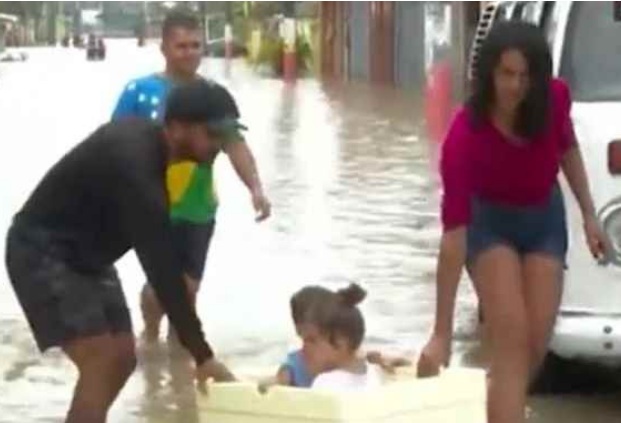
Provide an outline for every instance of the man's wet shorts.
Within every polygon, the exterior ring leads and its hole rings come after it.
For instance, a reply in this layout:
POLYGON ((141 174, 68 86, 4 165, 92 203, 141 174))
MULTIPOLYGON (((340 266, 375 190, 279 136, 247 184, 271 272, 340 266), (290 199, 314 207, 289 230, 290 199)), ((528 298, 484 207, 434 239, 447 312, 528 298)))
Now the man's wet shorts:
POLYGON ((94 271, 78 271, 60 259, 55 247, 43 229, 13 225, 7 236, 6 255, 7 268, 12 285, 34 335, 38 347, 42 351, 55 346, 63 346, 75 339, 106 334, 132 334, 132 325, 130 315, 116 270, 112 267, 94 271))

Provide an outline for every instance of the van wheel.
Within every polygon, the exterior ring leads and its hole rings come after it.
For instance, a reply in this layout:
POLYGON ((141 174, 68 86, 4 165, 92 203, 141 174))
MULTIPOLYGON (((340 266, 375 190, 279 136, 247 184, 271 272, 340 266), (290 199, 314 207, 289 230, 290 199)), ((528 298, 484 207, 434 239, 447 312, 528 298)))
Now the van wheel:
POLYGON ((550 352, 545 359, 544 364, 539 374, 532 385, 530 391, 531 394, 599 394, 617 392, 621 389, 621 368, 615 370, 600 365, 590 364, 578 361, 564 359, 555 354, 550 352))

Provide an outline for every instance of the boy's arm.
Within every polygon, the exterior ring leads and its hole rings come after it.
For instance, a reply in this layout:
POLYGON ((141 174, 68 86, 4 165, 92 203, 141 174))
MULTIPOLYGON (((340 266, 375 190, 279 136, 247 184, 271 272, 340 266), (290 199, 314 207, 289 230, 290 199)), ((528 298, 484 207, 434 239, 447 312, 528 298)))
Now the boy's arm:
POLYGON ((279 385, 287 386, 291 386, 292 382, 291 374, 288 366, 282 365, 278 370, 277 375, 265 379, 259 382, 259 392, 263 393, 267 392, 271 387, 279 385))
POLYGON ((251 151, 245 142, 231 142, 224 145, 224 150, 233 166, 234 169, 239 177, 244 183, 251 194, 254 208, 257 215, 257 221, 261 221, 267 219, 271 213, 271 206, 267 198, 264 193, 254 157, 251 151))
POLYGON ((281 385, 290 386, 292 383, 292 379, 290 370, 288 366, 284 365, 279 368, 279 369, 276 375, 275 380, 276 384, 281 385))

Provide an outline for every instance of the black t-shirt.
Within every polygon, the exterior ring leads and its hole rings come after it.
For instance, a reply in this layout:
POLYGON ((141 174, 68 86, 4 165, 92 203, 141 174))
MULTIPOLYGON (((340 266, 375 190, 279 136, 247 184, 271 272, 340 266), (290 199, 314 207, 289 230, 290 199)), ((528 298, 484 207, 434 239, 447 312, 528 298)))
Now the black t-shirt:
POLYGON ((129 119, 104 125, 73 149, 51 169, 39 184, 18 215, 18 221, 45 229, 50 235, 56 251, 60 251, 64 262, 79 271, 97 272, 109 267, 130 249, 134 248, 144 270, 172 324, 176 328, 181 342, 200 363, 214 354, 205 340, 200 321, 190 303, 183 278, 182 266, 174 247, 169 216, 165 178, 167 149, 161 126, 145 120, 129 119))

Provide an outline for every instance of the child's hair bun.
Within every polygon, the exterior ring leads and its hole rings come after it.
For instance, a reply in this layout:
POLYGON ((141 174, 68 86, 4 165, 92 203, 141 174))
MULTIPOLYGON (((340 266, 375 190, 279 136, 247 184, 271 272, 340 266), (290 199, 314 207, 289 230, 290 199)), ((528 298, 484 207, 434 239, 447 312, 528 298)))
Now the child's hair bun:
POLYGON ((338 290, 337 294, 342 303, 350 307, 354 307, 364 300, 367 294, 365 290, 356 283, 352 283, 346 288, 338 290))

